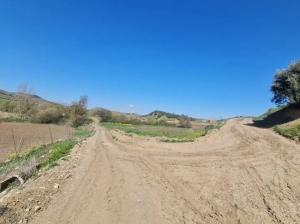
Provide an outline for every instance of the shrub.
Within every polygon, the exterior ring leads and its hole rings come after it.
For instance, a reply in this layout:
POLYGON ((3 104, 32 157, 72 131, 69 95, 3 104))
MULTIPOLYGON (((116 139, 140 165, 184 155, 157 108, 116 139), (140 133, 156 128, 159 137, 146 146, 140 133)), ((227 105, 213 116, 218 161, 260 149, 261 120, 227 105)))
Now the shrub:
POLYGON ((125 122, 122 123, 125 123, 137 125, 143 124, 143 122, 139 119, 135 117, 130 117, 128 118, 127 118, 125 122))
POLYGON ((156 125, 157 121, 157 118, 154 116, 149 116, 146 118, 146 122, 144 123, 151 125, 156 125))
POLYGON ((174 125, 168 122, 168 118, 165 116, 149 116, 145 122, 142 123, 149 125, 165 126, 174 126, 174 125))
POLYGON ((274 131, 283 136, 297 141, 300 141, 300 125, 293 125, 295 126, 287 127, 275 126, 274 129, 274 131))
POLYGON ((126 116, 122 114, 112 114, 112 117, 111 122, 120 123, 128 123, 128 120, 126 116))
POLYGON ((77 127, 82 125, 85 123, 87 115, 87 97, 81 97, 79 101, 77 102, 73 102, 69 109, 70 113, 70 117, 71 123, 73 127, 77 127))
POLYGON ((52 123, 58 123, 63 119, 63 115, 61 111, 57 108, 48 108, 43 110, 42 110, 38 112, 37 113, 32 119, 32 121, 39 123, 43 123, 47 124, 52 123))
POLYGON ((37 107, 36 102, 29 97, 25 95, 18 95, 14 97, 16 98, 15 99, 16 107, 15 109, 18 114, 22 117, 29 117, 37 112, 37 107))
POLYGON ((16 103, 13 101, 8 101, 6 100, 0 104, 0 110, 6 112, 16 112, 16 103))
POLYGON ((112 121, 112 112, 108 110, 104 109, 95 109, 97 110, 93 111, 93 114, 91 115, 96 116, 100 118, 102 122, 108 122, 112 121))
POLYGON ((38 164, 35 158, 30 159, 32 160, 25 161, 20 165, 18 169, 19 171, 19 176, 24 180, 28 180, 30 178, 36 173, 38 164))
POLYGON ((163 125, 168 125, 168 118, 165 116, 161 116, 161 117, 157 119, 157 121, 156 125, 160 125, 165 126, 163 125))
POLYGON ((179 125, 178 126, 182 128, 191 128, 192 127, 191 123, 189 119, 181 118, 179 120, 179 125))

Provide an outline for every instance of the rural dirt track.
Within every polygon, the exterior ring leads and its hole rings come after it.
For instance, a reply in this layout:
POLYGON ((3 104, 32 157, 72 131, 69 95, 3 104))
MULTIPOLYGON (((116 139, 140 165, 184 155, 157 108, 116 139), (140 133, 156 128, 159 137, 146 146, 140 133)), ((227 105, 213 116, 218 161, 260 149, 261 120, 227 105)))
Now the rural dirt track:
POLYGON ((299 145, 276 134, 270 130, 252 127, 250 119, 236 119, 228 121, 221 130, 200 139, 194 143, 175 144, 161 143, 136 137, 129 137, 118 134, 118 141, 113 140, 112 135, 102 128, 97 128, 96 134, 87 142, 88 152, 84 156, 75 176, 64 188, 61 194, 54 198, 48 209, 40 214, 32 223, 41 224, 55 223, 66 224, 86 223, 90 224, 97 223, 109 224, 120 223, 137 224, 148 223, 153 224, 176 223, 300 223, 300 149, 299 145))

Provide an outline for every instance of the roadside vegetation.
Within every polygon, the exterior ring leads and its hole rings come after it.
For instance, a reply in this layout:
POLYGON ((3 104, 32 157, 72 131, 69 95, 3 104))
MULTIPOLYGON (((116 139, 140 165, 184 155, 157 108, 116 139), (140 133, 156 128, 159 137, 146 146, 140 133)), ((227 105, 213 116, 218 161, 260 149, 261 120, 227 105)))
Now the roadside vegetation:
POLYGON ((300 141, 300 124, 296 124, 298 125, 284 126, 286 127, 280 126, 276 126, 274 127, 274 131, 283 136, 296 141, 300 141))
MULTIPOLYGON (((38 171, 50 168, 58 164, 58 161, 67 157, 70 153, 73 147, 80 141, 93 135, 94 131, 90 124, 91 120, 89 119, 87 105, 88 101, 87 97, 83 97, 67 106, 47 101, 32 93, 28 86, 22 86, 17 92, 13 93, 0 90, 0 122, 23 122, 43 124, 61 124, 73 126, 69 130, 69 135, 63 140, 56 138, 50 125, 41 134, 47 135, 47 138, 51 139, 50 143, 37 144, 38 146, 28 150, 31 145, 25 150, 21 150, 24 142, 29 140, 22 135, 19 140, 16 136, 16 130, 13 128, 4 133, 13 139, 14 150, 10 150, 14 153, 9 158, 0 163, 0 177, 3 178, 10 175, 16 174, 25 180, 30 178, 35 175, 38 171)), ((33 132, 36 132, 35 126, 29 126, 33 132)), ((10 149, 5 148, 8 154, 10 149)), ((4 141, 7 147, 7 141, 4 141)))
POLYGON ((68 155, 71 150, 77 142, 77 141, 73 139, 71 140, 61 141, 53 144, 45 145, 40 146, 33 149, 27 153, 23 155, 14 156, 9 160, 0 164, 0 176, 6 175, 6 174, 10 173, 15 170, 17 171, 16 173, 21 176, 25 181, 35 174, 36 171, 46 168, 49 168, 55 166, 57 161, 62 158, 68 155))
POLYGON ((56 143, 52 145, 47 157, 48 157, 44 164, 42 164, 42 166, 47 167, 51 167, 57 164, 55 163, 62 158, 66 157, 70 152, 72 148, 76 145, 77 141, 73 140, 66 140, 68 141, 60 142, 56 143))
POLYGON ((67 125, 40 124, 36 124, 25 122, 26 123, 14 122, 7 122, 3 123, 0 123, 0 162, 4 161, 14 152, 19 151, 22 153, 26 152, 32 148, 40 145, 53 143, 59 141, 70 139, 75 129, 67 125))
POLYGON ((88 101, 87 97, 83 96, 77 101, 72 102, 71 105, 67 106, 50 102, 43 99, 37 96, 32 94, 28 89, 28 87, 24 87, 15 93, 9 93, 2 91, 0 93, 0 111, 11 113, 11 117, 1 118, 0 121, 5 122, 27 122, 47 124, 69 124, 74 127, 80 126, 84 124, 88 121, 87 116, 87 105, 88 101))
POLYGON ((91 126, 89 125, 85 125, 81 126, 75 129, 73 133, 73 136, 77 138, 88 138, 94 135, 95 133, 95 132, 91 126))
POLYGON ((10 116, 8 117, 0 118, 0 122, 16 122, 20 123, 29 122, 31 121, 28 119, 15 116, 10 116))
POLYGON ((271 90, 273 94, 272 102, 274 102, 277 106, 277 108, 270 109, 265 113, 254 120, 254 124, 260 127, 271 128, 277 133, 283 136, 293 140, 300 141, 300 61, 291 64, 285 69, 279 70, 275 75, 271 90))
POLYGON ((81 126, 75 129, 71 138, 63 141, 58 141, 51 144, 43 145, 36 147, 29 151, 23 154, 12 154, 10 159, 9 159, 4 162, 0 163, 0 177, 10 176, 8 175, 16 174, 21 177, 25 181, 32 177, 36 175, 38 171, 46 170, 58 165, 58 162, 63 159, 66 159, 69 154, 76 144, 86 138, 91 137, 94 133, 93 128, 89 125, 84 125, 86 126, 81 126))
POLYGON ((210 130, 216 127, 215 126, 211 126, 206 128, 200 129, 185 128, 173 127, 164 126, 146 125, 141 125, 127 124, 107 122, 106 123, 102 123, 101 125, 108 129, 113 130, 118 130, 123 132, 129 135, 136 134, 136 135, 154 137, 159 137, 161 141, 166 142, 192 142, 196 140, 198 138, 207 134, 209 130, 210 130))

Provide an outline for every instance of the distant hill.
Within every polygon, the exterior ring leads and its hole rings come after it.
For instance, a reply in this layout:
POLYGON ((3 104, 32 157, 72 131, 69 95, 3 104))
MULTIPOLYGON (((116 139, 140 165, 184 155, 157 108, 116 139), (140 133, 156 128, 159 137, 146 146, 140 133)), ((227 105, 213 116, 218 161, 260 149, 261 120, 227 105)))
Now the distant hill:
POLYGON ((156 110, 144 116, 155 116, 160 117, 164 116, 168 118, 179 119, 183 119, 181 118, 192 120, 190 121, 199 120, 195 118, 194 118, 184 115, 180 115, 173 113, 171 113, 163 111, 156 110))
POLYGON ((12 94, 3 90, 0 90, 0 101, 3 100, 9 100, 14 96, 12 94))
POLYGON ((59 105, 58 103, 53 102, 46 100, 41 97, 37 95, 26 94, 14 92, 10 92, 3 90, 0 89, 0 102, 3 101, 8 101, 17 99, 18 96, 24 96, 28 97, 33 100, 37 102, 38 103, 44 104, 59 105))

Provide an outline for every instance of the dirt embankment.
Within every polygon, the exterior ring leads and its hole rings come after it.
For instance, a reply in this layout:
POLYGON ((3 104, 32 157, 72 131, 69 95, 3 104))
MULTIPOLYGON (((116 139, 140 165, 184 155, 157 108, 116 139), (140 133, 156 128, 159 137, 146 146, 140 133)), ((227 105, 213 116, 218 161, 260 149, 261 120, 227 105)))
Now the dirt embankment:
POLYGON ((45 206, 36 218, 29 223, 59 223, 63 224, 70 223, 113 223, 160 223, 289 223, 300 223, 300 149, 299 145, 276 134, 270 130, 257 128, 247 125, 251 120, 235 120, 229 121, 220 131, 199 139, 197 142, 176 144, 163 143, 139 137, 129 137, 118 134, 117 141, 113 140, 110 134, 102 128, 97 128, 96 135, 87 142, 86 152, 80 158, 79 166, 75 168, 73 177, 63 185, 53 199, 49 206, 45 206))

